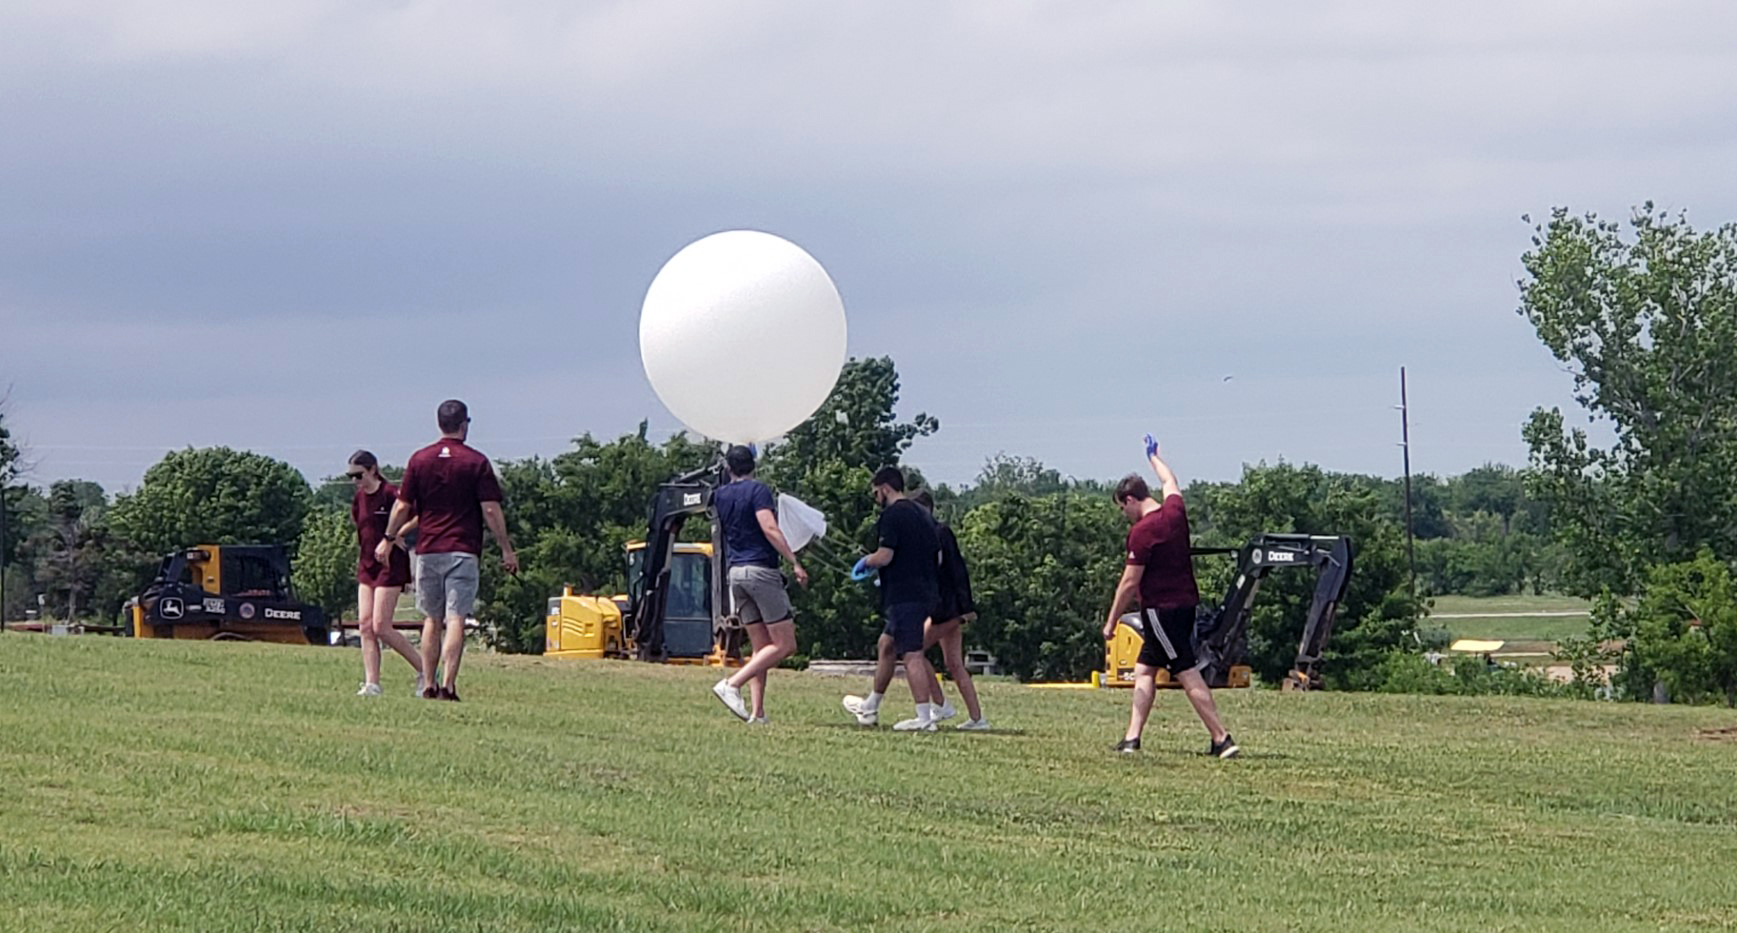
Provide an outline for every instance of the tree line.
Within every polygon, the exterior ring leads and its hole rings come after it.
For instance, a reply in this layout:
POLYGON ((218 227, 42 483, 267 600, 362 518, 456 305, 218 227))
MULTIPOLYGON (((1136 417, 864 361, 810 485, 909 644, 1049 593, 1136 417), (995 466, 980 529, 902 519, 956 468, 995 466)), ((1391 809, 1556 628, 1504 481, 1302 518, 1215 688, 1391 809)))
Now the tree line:
MULTIPOLYGON (((294 542, 294 579, 301 598, 353 616, 355 541, 348 510, 351 485, 334 474, 312 487, 289 465, 259 454, 216 448, 172 452, 149 470, 137 490, 110 498, 93 482, 67 481, 15 491, 16 611, 40 593, 52 615, 109 618, 144 585, 159 555, 196 543, 294 542)), ((1033 460, 998 454, 969 485, 934 487, 941 518, 954 525, 973 569, 982 616, 970 629, 971 645, 991 652, 1007 670, 1025 679, 1076 679, 1101 664, 1100 617, 1120 570, 1127 524, 1108 496, 1113 480, 1076 482, 1033 460)), ((525 569, 511 578, 485 560, 479 615, 500 651, 540 652, 547 599, 566 585, 603 595, 625 591, 624 543, 644 537, 648 501, 658 483, 712 462, 719 450, 682 434, 655 442, 642 424, 637 432, 605 441, 583 434, 561 455, 499 462, 508 520, 525 569)), ((1185 491, 1199 545, 1236 547, 1254 533, 1299 531, 1350 535, 1358 547, 1358 566, 1327 674, 1341 686, 1365 686, 1358 673, 1401 644, 1413 618, 1396 481, 1282 464, 1249 466, 1237 482, 1192 482, 1185 491)), ((874 468, 903 461, 913 442, 940 429, 933 416, 897 419, 898 375, 891 359, 852 360, 817 416, 762 453, 761 477, 825 512, 841 546, 871 549, 875 511, 866 490, 874 468)), ((1463 477, 1420 485, 1425 540, 1484 546, 1486 538, 1456 537, 1459 527, 1533 528, 1516 471, 1491 466, 1463 477)), ((866 657, 879 631, 871 589, 824 571, 795 596, 802 657, 866 657)), ((1251 631, 1251 662, 1263 678, 1277 680, 1288 669, 1315 581, 1302 573, 1274 576, 1257 605, 1251 631)), ((1211 600, 1230 585, 1229 559, 1201 560, 1202 591, 1211 600)), ((1491 588, 1520 586, 1521 569, 1490 573, 1491 588)), ((925 484, 919 465, 905 465, 915 483, 925 484)))
MULTIPOLYGON (((1492 464, 1452 477, 1414 476, 1411 498, 1417 581, 1413 590, 1400 481, 1286 463, 1249 465, 1235 482, 1193 482, 1185 489, 1198 545, 1233 546, 1258 531, 1345 534, 1357 543, 1357 566, 1324 673, 1338 687, 1448 689, 1415 666, 1420 600, 1432 595, 1564 592, 1597 600, 1590 629, 1562 650, 1592 685, 1605 665, 1615 665, 1614 695, 1737 704, 1737 608, 1732 607, 1732 561, 1737 552, 1737 224, 1704 232, 1647 204, 1622 224, 1559 209, 1537 225, 1522 262, 1518 311, 1573 378, 1579 413, 1538 408, 1521 429, 1530 454, 1523 468, 1492 464), (1605 423, 1615 441, 1601 448, 1572 415, 1605 423)), ((172 452, 148 471, 137 490, 110 498, 95 484, 69 479, 39 490, 17 481, 18 457, 0 416, 0 501, 6 516, 7 617, 16 618, 40 596, 53 614, 107 617, 144 584, 158 555, 189 544, 270 541, 297 545, 296 581, 304 598, 342 612, 353 599, 349 485, 327 478, 316 488, 280 460, 221 448, 172 452)), ((973 570, 983 612, 968 636, 1022 678, 1077 678, 1096 666, 1102 651, 1094 631, 1118 569, 1124 526, 1103 482, 1075 482, 1030 459, 998 455, 968 485, 935 488, 942 518, 954 524, 973 570)), ((583 434, 561 455, 499 463, 510 522, 526 570, 508 580, 486 561, 481 610, 501 651, 538 652, 545 601, 564 584, 603 594, 624 587, 623 543, 643 534, 646 504, 657 482, 708 463, 717 449, 683 435, 656 442, 640 431, 607 441, 583 434)), ((901 462, 913 442, 940 429, 935 417, 897 420, 898 376, 891 359, 851 360, 821 412, 763 455, 763 479, 825 511, 841 541, 869 547, 874 513, 865 489, 873 468, 901 462)), ((797 596, 799 648, 807 657, 867 656, 878 628, 867 589, 831 573, 797 596)), ((1271 682, 1288 666, 1313 583, 1296 574, 1274 574, 1255 606, 1250 663, 1271 682)), ((1201 561, 1202 594, 1213 600, 1229 580, 1228 562, 1201 561)))

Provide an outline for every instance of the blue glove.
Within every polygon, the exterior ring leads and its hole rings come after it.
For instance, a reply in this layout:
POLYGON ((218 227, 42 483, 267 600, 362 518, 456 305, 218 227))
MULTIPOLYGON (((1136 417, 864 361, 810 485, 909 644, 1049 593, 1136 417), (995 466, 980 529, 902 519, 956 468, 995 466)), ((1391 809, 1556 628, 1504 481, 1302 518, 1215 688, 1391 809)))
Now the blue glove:
POLYGON ((1150 433, 1145 435, 1144 440, 1146 453, 1149 458, 1156 455, 1159 447, 1158 443, 1150 433))
POLYGON ((868 579, 874 572, 874 568, 870 568, 866 562, 867 558, 863 557, 858 560, 852 569, 851 574, 852 581, 860 581, 868 579))

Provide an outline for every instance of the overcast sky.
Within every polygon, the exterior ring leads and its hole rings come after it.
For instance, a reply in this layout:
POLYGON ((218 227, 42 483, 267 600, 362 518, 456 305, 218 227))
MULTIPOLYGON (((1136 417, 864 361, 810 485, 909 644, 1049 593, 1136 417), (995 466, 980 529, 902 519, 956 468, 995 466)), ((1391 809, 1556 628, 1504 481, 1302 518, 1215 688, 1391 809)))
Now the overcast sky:
POLYGON ((852 355, 892 355, 903 374, 902 412, 935 414, 943 428, 909 457, 935 479, 966 481, 997 451, 1033 456, 1075 477, 1109 477, 1139 466, 1141 434, 1159 433, 1182 478, 1234 479, 1243 463, 1283 459, 1396 476, 1398 367, 1410 370, 1414 470, 1453 474, 1487 461, 1525 462, 1519 426, 1532 407, 1570 404, 1570 382, 1514 310, 1527 223, 1557 205, 1619 218, 1648 198, 1709 228, 1737 217, 1737 3, 1490 2, 786 3, 707 2, 281 3, 8 1, 0 13, 0 386, 11 385, 7 423, 30 450, 33 483, 79 475, 120 490, 170 448, 224 444, 282 456, 317 481, 361 445, 394 462, 434 436, 433 408, 450 395, 472 404, 474 443, 498 459, 558 453, 575 434, 677 429, 646 383, 636 346, 639 303, 656 269, 684 244, 719 229, 762 228, 802 244, 830 270, 846 302, 852 355))

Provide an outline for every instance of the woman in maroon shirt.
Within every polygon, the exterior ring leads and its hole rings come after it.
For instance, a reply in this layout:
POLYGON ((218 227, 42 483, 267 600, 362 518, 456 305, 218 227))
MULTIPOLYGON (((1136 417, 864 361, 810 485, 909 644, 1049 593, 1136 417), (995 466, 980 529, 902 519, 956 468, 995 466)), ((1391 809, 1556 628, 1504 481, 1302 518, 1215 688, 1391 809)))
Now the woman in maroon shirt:
MULTIPOLYGON (((388 517, 399 490, 380 475, 377 459, 370 451, 358 450, 350 459, 346 475, 356 484, 351 508, 359 549, 358 571, 358 615, 365 679, 358 696, 380 696, 381 645, 382 641, 406 659, 417 673, 416 695, 420 696, 425 685, 422 660, 406 639, 392 624, 400 594, 411 579, 410 560, 401 538, 395 543, 386 562, 378 560, 375 552, 386 530, 388 517)), ((405 530, 415 526, 413 518, 405 530)))

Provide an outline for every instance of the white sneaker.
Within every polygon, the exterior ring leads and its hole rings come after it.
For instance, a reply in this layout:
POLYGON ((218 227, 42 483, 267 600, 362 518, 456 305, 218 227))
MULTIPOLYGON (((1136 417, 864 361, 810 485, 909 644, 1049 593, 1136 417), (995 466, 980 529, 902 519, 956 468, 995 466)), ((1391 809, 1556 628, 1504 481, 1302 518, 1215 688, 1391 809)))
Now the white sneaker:
POLYGON ((857 712, 853 713, 859 725, 866 726, 878 726, 878 707, 876 708, 860 708, 857 712))
POLYGON ((960 731, 990 731, 991 727, 989 722, 986 718, 969 720, 954 727, 960 731))
POLYGON ((750 725, 770 725, 769 717, 763 716, 751 717, 745 722, 750 725))
POLYGON ((865 701, 864 697, 853 695, 846 695, 841 701, 844 708, 853 715, 859 714, 865 701))
POLYGON ((745 722, 751 718, 750 712, 741 697, 739 688, 730 686, 727 679, 722 679, 713 686, 712 691, 723 704, 735 715, 745 722))
POLYGON ((364 683, 356 695, 363 697, 374 697, 381 696, 383 692, 379 684, 373 683, 364 683))
POLYGON ((935 709, 934 721, 939 722, 955 718, 958 714, 958 710, 949 702, 945 702, 935 709))
POLYGON ((939 730, 934 719, 913 718, 896 722, 893 727, 894 731, 912 731, 935 732, 939 730))
POLYGON ((425 678, 419 675, 416 680, 414 697, 421 698, 428 684, 425 678))

